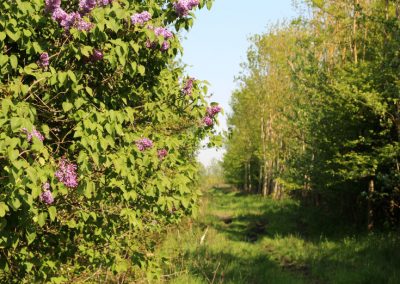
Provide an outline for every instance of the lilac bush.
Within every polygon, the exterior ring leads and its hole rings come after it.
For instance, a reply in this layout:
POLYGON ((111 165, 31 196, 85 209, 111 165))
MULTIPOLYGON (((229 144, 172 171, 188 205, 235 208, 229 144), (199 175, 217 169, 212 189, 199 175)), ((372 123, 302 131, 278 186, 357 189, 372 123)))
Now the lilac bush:
MULTIPOLYGON (((152 263, 159 260, 146 256, 154 250, 152 234, 171 222, 175 222, 196 210, 197 191, 191 191, 197 177, 196 163, 193 158, 203 139, 213 135, 213 129, 204 127, 200 123, 206 110, 205 91, 201 82, 187 82, 187 94, 196 93, 196 100, 183 97, 185 70, 177 58, 181 48, 179 32, 192 26, 192 19, 178 18, 170 2, 146 0, 139 1, 81 0, 68 1, 52 0, 0 1, 0 35, 0 76, 3 80, 0 95, 0 118, 2 122, 0 140, 0 243, 3 268, 0 275, 4 283, 64 283, 87 278, 92 271, 99 271, 99 279, 105 279, 107 273, 115 273, 115 281, 127 272, 127 282, 133 267, 152 267, 152 263), (172 216, 166 212, 173 207, 178 212, 172 216), (141 16, 133 17, 138 10, 141 16)), ((209 5, 211 0, 203 0, 201 6, 209 5)))

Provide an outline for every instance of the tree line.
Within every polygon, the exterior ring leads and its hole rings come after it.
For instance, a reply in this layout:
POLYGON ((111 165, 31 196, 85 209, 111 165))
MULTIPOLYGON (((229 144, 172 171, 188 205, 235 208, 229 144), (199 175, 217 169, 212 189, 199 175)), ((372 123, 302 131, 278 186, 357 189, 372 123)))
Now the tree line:
POLYGON ((227 180, 245 191, 278 198, 289 192, 312 195, 315 204, 340 208, 340 212, 348 214, 356 222, 367 225, 371 230, 376 224, 390 226, 399 224, 400 188, 399 140, 400 136, 400 24, 400 1, 378 0, 316 0, 303 2, 305 8, 302 16, 289 23, 274 25, 267 32, 252 37, 246 60, 238 77, 238 87, 233 93, 231 102, 232 112, 229 117, 223 168, 227 180))

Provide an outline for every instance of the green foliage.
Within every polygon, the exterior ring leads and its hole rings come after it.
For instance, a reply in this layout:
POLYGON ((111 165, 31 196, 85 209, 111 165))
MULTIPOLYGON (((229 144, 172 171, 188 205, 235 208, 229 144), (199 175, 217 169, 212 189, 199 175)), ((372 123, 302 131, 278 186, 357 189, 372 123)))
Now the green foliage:
POLYGON ((236 184, 256 192, 279 197, 281 192, 294 189, 321 190, 355 188, 363 200, 369 203, 370 221, 375 208, 375 219, 381 224, 398 225, 400 218, 400 204, 398 182, 400 174, 399 159, 400 123, 398 94, 399 90, 399 69, 398 54, 400 29, 398 18, 399 4, 392 1, 356 1, 343 0, 339 1, 305 1, 313 12, 313 17, 297 20, 290 24, 272 27, 267 33, 253 37, 239 88, 233 95, 232 105, 233 113, 229 122, 231 130, 229 134, 227 152, 224 161, 226 175, 236 184))
MULTIPOLYGON (((154 16, 150 23, 155 26, 169 26, 179 22, 178 27, 191 28, 192 17, 177 19, 170 1, 114 1, 111 5, 95 8, 87 17, 93 25, 91 31, 81 31, 75 28, 65 31, 44 11, 44 0, 19 0, 0 3, 0 218, 0 278, 9 283, 60 282, 76 280, 102 268, 100 273, 110 271, 118 275, 135 267, 151 266, 152 257, 146 257, 153 247, 151 234, 171 222, 176 222, 182 217, 196 210, 198 193, 191 188, 197 177, 196 152, 203 138, 214 135, 212 128, 204 127, 202 122, 207 106, 203 90, 204 83, 196 81, 192 96, 182 95, 184 71, 174 58, 182 49, 176 35, 170 41, 171 46, 166 52, 146 47, 146 41, 155 35, 145 26, 131 26, 129 16, 147 9, 154 16), (68 188, 55 177, 62 156, 77 165, 78 188, 68 188), (47 181, 55 201, 51 206, 39 200, 47 181), (138 149, 136 142, 145 136, 155 143, 151 149, 144 151, 138 149), (42 52, 49 53, 50 66, 42 67, 38 62, 42 52), (101 50, 105 58, 97 61, 89 60, 94 50, 101 50), (44 142, 33 135, 30 142, 27 135, 36 129, 44 135, 44 142), (164 159, 157 156, 160 149, 166 149, 169 153, 164 159)), ((78 0, 61 4, 69 12, 78 9, 78 0)), ((201 1, 200 7, 211 5, 211 1, 201 1)))

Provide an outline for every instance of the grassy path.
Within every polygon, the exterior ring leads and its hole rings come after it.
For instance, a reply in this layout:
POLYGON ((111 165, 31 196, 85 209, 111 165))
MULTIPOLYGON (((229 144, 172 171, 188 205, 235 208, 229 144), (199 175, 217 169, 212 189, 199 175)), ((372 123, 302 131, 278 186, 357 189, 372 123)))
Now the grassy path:
POLYGON ((171 259, 164 267, 165 278, 171 283, 400 283, 400 253, 399 238, 394 234, 353 236, 351 228, 337 226, 315 209, 302 207, 297 201, 290 200, 276 201, 264 199, 258 196, 246 196, 230 190, 212 189, 206 196, 200 216, 194 223, 189 222, 177 229, 171 230, 160 252, 171 259))

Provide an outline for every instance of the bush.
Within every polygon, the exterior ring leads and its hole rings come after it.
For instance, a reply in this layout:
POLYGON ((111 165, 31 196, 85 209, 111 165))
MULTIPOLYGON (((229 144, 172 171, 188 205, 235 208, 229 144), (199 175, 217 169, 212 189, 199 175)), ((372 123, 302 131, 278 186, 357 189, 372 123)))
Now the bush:
MULTIPOLYGON (((196 210, 198 192, 192 189, 197 173, 195 154, 201 140, 215 132, 203 122, 207 115, 206 90, 204 83, 185 76, 184 71, 175 58, 181 49, 177 35, 166 30, 174 25, 177 32, 182 28, 189 29, 192 23, 191 15, 176 13, 177 5, 164 0, 150 1, 117 0, 90 1, 24 0, 0 1, 0 105, 0 277, 5 282, 33 282, 40 281, 63 282, 87 271, 110 270, 117 274, 131 269, 136 266, 146 267, 151 260, 147 256, 152 249, 151 234, 168 222, 178 221, 181 217, 196 210)), ((191 9, 212 4, 207 0, 192 3, 191 9)))

